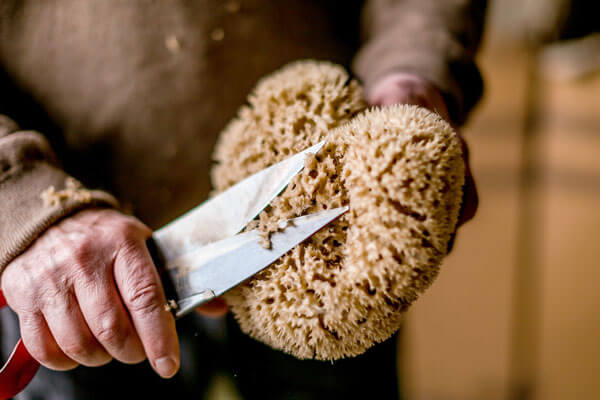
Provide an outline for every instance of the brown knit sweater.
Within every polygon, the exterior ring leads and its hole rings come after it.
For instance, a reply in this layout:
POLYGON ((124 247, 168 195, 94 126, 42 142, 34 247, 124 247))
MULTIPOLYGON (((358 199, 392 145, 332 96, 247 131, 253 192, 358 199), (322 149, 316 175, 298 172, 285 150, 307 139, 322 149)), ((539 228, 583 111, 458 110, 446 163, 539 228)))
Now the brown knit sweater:
POLYGON ((482 92, 481 77, 472 59, 480 39, 485 0, 381 0, 341 2, 310 0, 180 0, 162 1, 140 0, 3 0, 0 4, 0 115, 0 167, 0 270, 4 267, 51 224, 79 209, 92 206, 122 206, 155 229, 205 199, 209 191, 210 155, 218 133, 232 116, 258 78, 291 61, 302 58, 324 59, 351 66, 367 88, 383 75, 395 71, 414 72, 436 85, 445 95, 454 121, 461 123, 482 92), (104 191, 84 189, 71 175, 89 187, 98 187, 104 191))

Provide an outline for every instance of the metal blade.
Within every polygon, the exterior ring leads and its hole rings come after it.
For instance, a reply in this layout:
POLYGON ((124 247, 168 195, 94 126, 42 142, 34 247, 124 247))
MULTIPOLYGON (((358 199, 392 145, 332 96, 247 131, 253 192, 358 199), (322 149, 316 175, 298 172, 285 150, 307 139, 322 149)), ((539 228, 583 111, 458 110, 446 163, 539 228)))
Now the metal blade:
POLYGON ((153 237, 164 257, 168 261, 206 244, 232 236, 238 233, 272 201, 303 168, 308 155, 317 153, 323 146, 325 142, 321 142, 289 158, 270 167, 260 171, 241 181, 224 192, 207 201, 160 229, 154 232, 153 237))
POLYGON ((178 303, 177 317, 182 316, 204 302, 222 294, 260 271, 275 261, 284 254, 348 210, 347 206, 304 216, 283 222, 283 231, 273 232, 270 237, 271 249, 265 249, 260 243, 260 236, 257 230, 247 232, 207 245, 173 260, 168 267, 174 286, 179 298, 178 303))

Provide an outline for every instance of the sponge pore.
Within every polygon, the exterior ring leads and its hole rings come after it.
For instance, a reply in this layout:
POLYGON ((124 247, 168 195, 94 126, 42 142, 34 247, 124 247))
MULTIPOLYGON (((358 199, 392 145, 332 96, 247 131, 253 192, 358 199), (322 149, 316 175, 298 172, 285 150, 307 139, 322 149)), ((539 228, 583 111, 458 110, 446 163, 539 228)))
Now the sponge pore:
POLYGON ((367 110, 360 86, 341 67, 324 62, 302 61, 290 65, 260 81, 244 107, 223 131, 215 151, 216 164, 212 176, 216 190, 221 191, 251 174, 323 140, 327 143, 320 152, 307 160, 305 167, 249 228, 258 228, 268 233, 278 221, 349 204, 350 211, 289 252, 253 278, 228 292, 225 298, 244 332, 269 345, 298 357, 330 360, 359 355, 375 344, 388 338, 399 328, 406 310, 434 280, 457 222, 464 180, 464 167, 459 139, 450 126, 436 114, 413 105, 367 110))

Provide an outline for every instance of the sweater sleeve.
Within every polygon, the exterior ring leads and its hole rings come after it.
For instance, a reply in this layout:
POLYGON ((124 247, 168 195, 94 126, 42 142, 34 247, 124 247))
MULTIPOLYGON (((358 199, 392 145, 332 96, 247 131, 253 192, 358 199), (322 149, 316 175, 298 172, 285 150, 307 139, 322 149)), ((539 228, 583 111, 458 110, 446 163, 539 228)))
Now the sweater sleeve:
POLYGON ((86 189, 77 181, 65 173, 59 166, 55 156, 48 142, 41 134, 31 131, 20 131, 15 123, 10 118, 0 115, 0 272, 16 257, 20 254, 47 228, 60 219, 86 207, 104 206, 117 207, 118 203, 114 197, 102 191, 86 189))
POLYGON ((367 90, 379 79, 392 72, 407 72, 416 74, 432 83, 443 93, 448 105, 451 118, 458 124, 463 124, 468 113, 481 96, 483 87, 481 75, 474 61, 475 54, 480 42, 487 0, 371 0, 366 3, 362 18, 362 27, 364 42, 353 63, 354 71, 363 82, 367 90))

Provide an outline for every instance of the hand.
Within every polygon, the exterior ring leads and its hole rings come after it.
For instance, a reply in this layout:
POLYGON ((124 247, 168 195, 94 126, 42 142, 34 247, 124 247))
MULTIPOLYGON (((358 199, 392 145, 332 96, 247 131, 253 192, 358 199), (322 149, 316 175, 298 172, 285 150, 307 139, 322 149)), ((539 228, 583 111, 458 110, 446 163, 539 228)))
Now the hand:
POLYGON ((367 99, 371 105, 387 106, 395 104, 410 104, 424 107, 439 114, 444 119, 451 123, 447 107, 442 94, 435 87, 425 80, 417 75, 407 73, 397 72, 385 76, 376 82, 367 93, 367 99))
POLYGON ((179 367, 179 348, 173 315, 165 309, 166 301, 158 274, 144 242, 151 234, 150 229, 136 219, 112 210, 93 209, 80 212, 63 220, 49 229, 34 242, 32 246, 8 265, 1 277, 1 285, 9 306, 18 314, 23 342, 32 356, 46 367, 57 370, 69 370, 79 365, 98 366, 108 363, 113 358, 125 363, 139 363, 147 357, 157 373, 165 378, 174 375, 179 367))
MULTIPOLYGON (((387 75, 374 84, 367 93, 367 99, 372 105, 387 106, 394 104, 412 104, 427 108, 435 112, 452 124, 445 101, 441 93, 430 83, 417 75, 406 73, 398 72, 387 75)), ((463 157, 465 164, 465 184, 463 188, 463 201, 457 227, 473 218, 478 207, 478 195, 475 183, 472 176, 469 163, 469 150, 465 141, 459 131, 459 136, 463 149, 463 157)), ((453 237, 449 246, 450 249, 454 241, 453 237)))
POLYGON ((218 297, 196 308, 196 311, 202 315, 215 318, 224 316, 229 310, 227 303, 220 297, 218 297))

